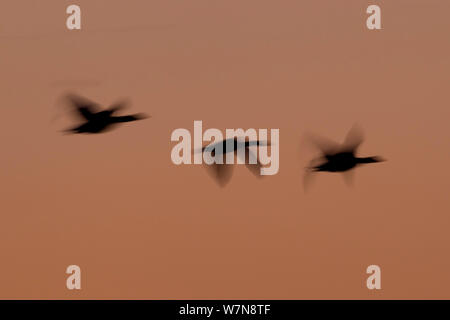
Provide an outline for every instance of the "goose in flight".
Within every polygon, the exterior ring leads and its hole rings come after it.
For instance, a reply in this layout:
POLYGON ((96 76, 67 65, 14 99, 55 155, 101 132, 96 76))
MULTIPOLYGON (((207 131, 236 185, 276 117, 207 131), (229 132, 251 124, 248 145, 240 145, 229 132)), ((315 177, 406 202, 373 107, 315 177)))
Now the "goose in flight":
POLYGON ((363 141, 363 134, 362 129, 355 124, 348 133, 343 143, 339 144, 335 142, 322 137, 308 135, 309 140, 320 150, 321 156, 312 160, 306 170, 304 178, 304 183, 305 191, 308 186, 312 177, 312 174, 318 172, 338 172, 343 173, 345 181, 350 185, 352 184, 353 176, 353 169, 360 165, 385 161, 384 159, 378 156, 362 157, 357 157, 356 154, 358 148, 363 141))
POLYGON ((253 153, 250 147, 254 146, 257 147, 271 145, 267 142, 263 142, 258 140, 253 141, 247 140, 243 141, 239 140, 235 137, 217 142, 217 143, 203 147, 201 150, 196 150, 196 152, 208 153, 212 158, 216 158, 217 156, 221 156, 223 160, 222 163, 205 164, 209 167, 209 172, 221 187, 225 186, 230 181, 232 174, 233 164, 226 163, 226 154, 232 152, 243 161, 247 168, 257 177, 261 177, 260 172, 262 165, 257 158, 257 155, 253 153), (243 148, 244 154, 238 151, 243 148))
POLYGON ((78 134, 82 133, 91 134, 101 133, 112 129, 121 123, 136 121, 148 118, 148 116, 142 113, 120 116, 114 115, 119 111, 126 107, 126 102, 122 102, 116 103, 108 108, 103 110, 98 110, 100 109, 99 105, 86 99, 75 95, 71 94, 67 96, 71 106, 75 112, 84 122, 72 128, 63 131, 67 133, 74 133, 78 134))

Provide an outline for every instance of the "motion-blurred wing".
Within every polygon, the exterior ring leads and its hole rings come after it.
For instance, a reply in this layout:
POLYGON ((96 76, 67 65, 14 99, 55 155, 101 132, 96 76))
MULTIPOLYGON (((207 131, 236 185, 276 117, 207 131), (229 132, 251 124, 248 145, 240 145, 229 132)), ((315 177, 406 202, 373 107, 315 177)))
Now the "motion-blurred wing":
POLYGON ((306 139, 324 155, 333 155, 339 152, 341 146, 336 142, 326 138, 316 135, 309 133, 310 134, 306 134, 306 139))
POLYGON ((112 112, 110 113, 112 114, 116 112, 127 108, 129 105, 130 104, 128 100, 124 100, 119 102, 118 102, 114 104, 109 108, 107 109, 112 112))
POLYGON ((208 172, 212 177, 219 185, 219 186, 224 187, 230 180, 232 176, 233 168, 234 166, 231 164, 218 164, 214 163, 210 165, 209 165, 205 163, 204 164, 207 168, 208 172))
POLYGON ((347 135, 341 148, 342 151, 353 152, 355 152, 357 149, 361 144, 363 142, 364 136, 362 128, 359 125, 355 124, 350 130, 347 135))
POLYGON ((354 184, 354 171, 353 169, 351 170, 342 172, 343 177, 345 182, 347 186, 352 187, 354 184))
POLYGON ((67 98, 71 103, 78 115, 79 115, 86 120, 90 120, 95 113, 97 112, 98 104, 92 102, 85 98, 72 94, 71 94, 67 96, 67 98))
POLYGON ((310 160, 308 167, 306 169, 310 170, 314 170, 316 167, 326 163, 327 161, 327 157, 325 156, 319 156, 321 157, 312 158, 314 159, 310 160))
POLYGON ((306 193, 310 189, 314 179, 316 175, 316 172, 308 168, 306 168, 304 173, 303 180, 303 184, 304 192, 306 193))
MULTIPOLYGON (((245 157, 244 162, 248 170, 249 169, 257 178, 262 177, 261 172, 262 165, 257 158, 257 154, 254 154, 251 150, 250 148, 246 147, 245 150, 245 157), (256 163, 254 164, 250 163, 250 155, 256 159, 256 163)), ((239 154, 238 152, 238 156, 239 158, 239 154)))

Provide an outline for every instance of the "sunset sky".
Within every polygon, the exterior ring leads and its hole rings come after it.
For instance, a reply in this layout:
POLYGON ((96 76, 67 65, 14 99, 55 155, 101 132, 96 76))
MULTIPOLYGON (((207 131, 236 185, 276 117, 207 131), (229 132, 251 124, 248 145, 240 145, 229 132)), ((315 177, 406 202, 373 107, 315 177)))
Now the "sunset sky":
POLYGON ((450 299, 450 147, 450 39, 449 0, 340 0, 177 0, 63 0, 30 1, 2 0, 0 4, 0 90, 2 118, 0 129, 0 253, 0 299, 110 299, 430 299, 450 299), (220 189, 202 165, 173 165, 170 156, 174 143, 170 141, 172 131, 180 127, 193 131, 194 120, 202 120, 204 128, 280 129, 280 173, 257 180, 244 166, 236 166, 230 184, 220 189), (315 153, 302 142, 305 132, 313 132, 340 142, 355 122, 364 128, 365 140, 359 151, 360 156, 381 155, 389 161, 355 169, 355 187, 347 187, 340 174, 320 174, 307 194, 302 188, 303 170, 315 153), (126 97, 132 102, 129 113, 145 112, 153 117, 98 135, 63 135, 60 131, 77 123, 67 112, 60 99, 69 92, 77 93, 106 106, 126 97), (82 29, 71 31, 66 29, 66 6, 77 3, 82 9, 82 29), (82 290, 67 290, 65 269, 72 264, 82 267, 82 290), (366 267, 373 264, 381 266, 382 291, 366 289, 366 267), (382 9, 382 30, 368 31, 366 7, 377 3, 382 9))

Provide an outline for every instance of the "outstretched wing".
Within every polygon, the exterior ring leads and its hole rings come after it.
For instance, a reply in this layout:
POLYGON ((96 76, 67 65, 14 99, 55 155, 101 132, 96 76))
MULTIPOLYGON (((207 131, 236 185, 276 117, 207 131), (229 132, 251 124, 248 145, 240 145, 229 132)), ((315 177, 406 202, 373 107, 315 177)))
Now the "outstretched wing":
POLYGON ((352 127, 348 133, 342 145, 341 150, 344 151, 351 152, 355 152, 359 146, 360 146, 363 141, 364 137, 362 128, 358 125, 356 124, 352 126, 352 127))
MULTIPOLYGON (((251 149, 249 147, 245 147, 245 157, 244 162, 246 166, 255 176, 259 178, 262 177, 261 172, 262 165, 259 161, 257 157, 257 154, 253 153, 251 149), (256 159, 256 163, 250 163, 250 157, 253 157, 251 158, 256 159)), ((239 158, 239 154, 238 152, 238 156, 239 158)))
POLYGON ((309 133, 308 132, 305 136, 307 140, 308 141, 321 152, 323 156, 333 155, 339 152, 341 147, 340 144, 332 140, 316 135, 309 133))
POLYGON ((234 166, 231 164, 218 164, 214 163, 210 165, 209 165, 205 163, 204 164, 207 168, 208 173, 212 176, 213 179, 217 182, 220 187, 224 187, 230 180, 231 179, 234 166))
POLYGON ((129 105, 130 104, 128 100, 125 100, 117 102, 107 109, 112 113, 110 114, 112 114, 116 112, 127 108, 129 105))
POLYGON ((303 182, 304 192, 306 193, 310 188, 316 175, 316 172, 308 168, 306 168, 304 172, 303 178, 303 182))
POLYGON ((354 169, 353 169, 346 171, 342 172, 343 177, 345 182, 347 186, 352 187, 354 184, 354 169))
POLYGON ((94 114, 98 112, 98 104, 92 102, 87 99, 73 94, 68 94, 67 97, 71 104, 74 108, 78 115, 85 119, 86 120, 90 120, 94 114))

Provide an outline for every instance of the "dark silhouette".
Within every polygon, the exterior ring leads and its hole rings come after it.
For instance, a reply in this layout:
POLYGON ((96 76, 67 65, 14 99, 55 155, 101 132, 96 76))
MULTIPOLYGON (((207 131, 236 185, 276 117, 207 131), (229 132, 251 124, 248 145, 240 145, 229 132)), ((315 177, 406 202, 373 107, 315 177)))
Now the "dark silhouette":
POLYGON ((76 114, 84 120, 85 122, 75 127, 64 130, 67 133, 87 133, 92 134, 104 132, 109 130, 121 123, 139 120, 147 118, 148 116, 144 114, 136 114, 121 116, 115 116, 114 114, 120 110, 124 109, 126 106, 125 102, 116 103, 106 110, 98 110, 99 108, 98 104, 76 95, 70 94, 67 98, 76 114))
POLYGON ((232 152, 239 157, 240 156, 238 150, 243 147, 245 155, 243 160, 247 168, 257 177, 261 177, 260 172, 262 165, 257 158, 257 155, 253 154, 249 147, 254 146, 258 147, 263 145, 267 146, 271 144, 266 142, 262 142, 258 140, 254 141, 240 141, 236 138, 221 141, 209 146, 204 147, 200 150, 196 150, 196 152, 200 152, 210 151, 211 156, 215 157, 219 149, 219 151, 223 158, 223 164, 211 163, 213 164, 205 164, 208 168, 210 173, 222 188, 228 183, 232 176, 233 164, 226 164, 226 154, 232 152), (254 164, 250 163, 250 155, 257 161, 254 164))
POLYGON ((367 157, 356 157, 356 151, 363 141, 363 134, 361 128, 355 125, 354 125, 347 135, 344 143, 340 145, 334 142, 321 137, 309 135, 309 140, 319 149, 322 154, 320 157, 312 160, 309 167, 306 168, 306 172, 304 178, 304 185, 306 190, 314 172, 340 172, 344 174, 344 177, 347 184, 352 185, 353 177, 352 169, 363 164, 381 162, 385 160, 377 156, 367 157))

